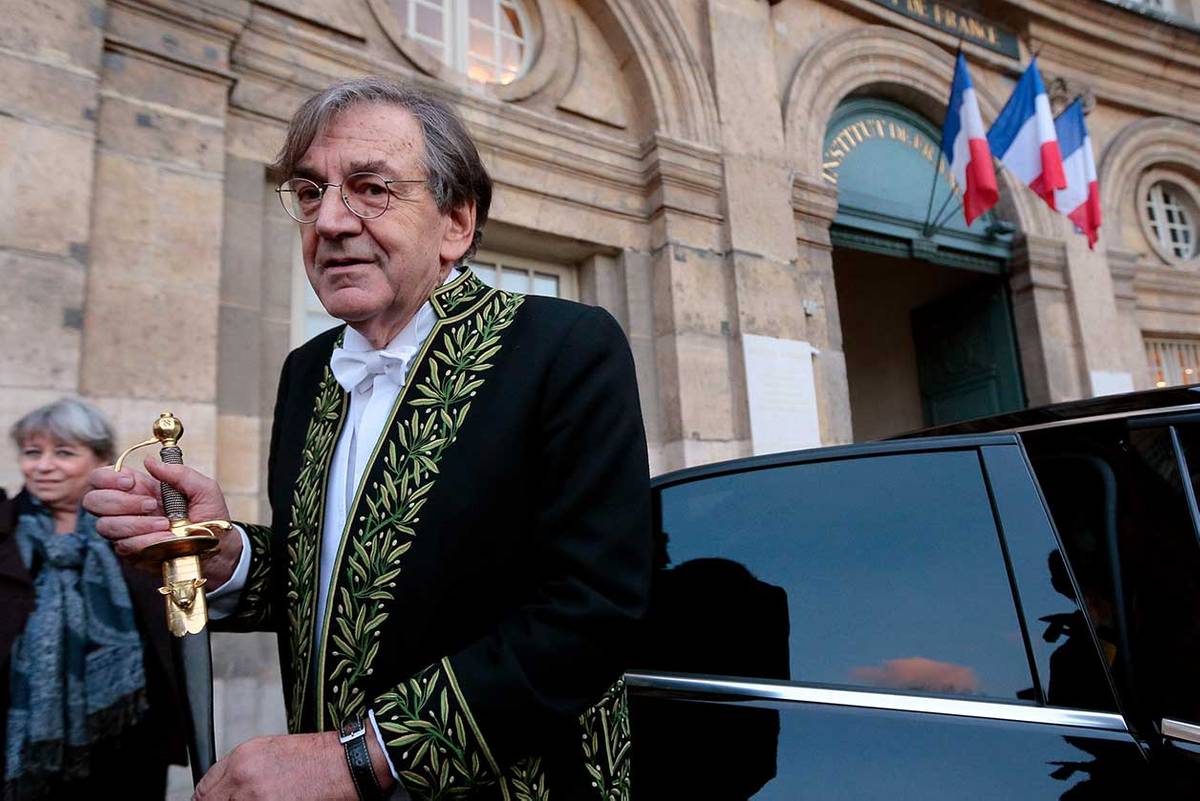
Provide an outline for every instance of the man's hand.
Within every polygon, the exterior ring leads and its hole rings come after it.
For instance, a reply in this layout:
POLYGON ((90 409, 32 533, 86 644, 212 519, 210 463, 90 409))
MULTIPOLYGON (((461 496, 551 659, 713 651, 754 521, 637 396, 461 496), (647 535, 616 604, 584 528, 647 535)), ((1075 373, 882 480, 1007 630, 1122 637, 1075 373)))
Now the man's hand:
MULTIPOLYGON (((172 537, 169 520, 164 516, 159 493, 159 480, 175 487, 189 500, 188 517, 193 522, 230 518, 222 490, 215 481, 188 467, 147 460, 144 465, 151 475, 127 468, 118 473, 107 467, 94 470, 90 478, 92 489, 83 497, 83 508, 97 516, 97 532, 112 542, 119 557, 134 558, 149 545, 172 537)), ((211 591, 223 585, 231 576, 241 554, 241 537, 236 531, 220 532, 220 552, 205 562, 204 572, 209 581, 207 589, 211 591)))
MULTIPOLYGON (((358 795, 350 775, 343 747, 336 732, 261 737, 245 742, 215 764, 196 787, 194 801, 273 801, 284 798, 288 801, 329 800, 357 801, 358 795)), ((387 778, 386 788, 394 783, 384 764, 384 772, 387 778)), ((367 733, 369 748, 374 737, 369 727, 367 733)))

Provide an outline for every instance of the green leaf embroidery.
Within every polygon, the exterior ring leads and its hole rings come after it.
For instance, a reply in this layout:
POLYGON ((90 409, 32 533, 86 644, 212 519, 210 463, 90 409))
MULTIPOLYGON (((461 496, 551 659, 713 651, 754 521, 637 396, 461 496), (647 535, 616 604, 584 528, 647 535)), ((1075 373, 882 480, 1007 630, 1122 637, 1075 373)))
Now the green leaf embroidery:
POLYGON ((460 287, 453 300, 456 306, 472 296, 479 311, 469 318, 449 323, 441 337, 435 332, 421 379, 409 388, 405 403, 411 410, 408 415, 396 414, 380 476, 364 493, 364 502, 348 535, 352 540, 343 551, 343 564, 334 574, 347 596, 338 612, 339 619, 356 621, 352 630, 330 635, 340 658, 333 669, 325 668, 326 703, 333 725, 365 703, 362 678, 370 674, 381 631, 388 618, 401 558, 412 547, 420 510, 440 471, 439 463, 464 423, 471 398, 484 383, 478 374, 500 350, 500 333, 512 324, 524 297, 488 289, 475 279, 463 283, 476 288, 471 296, 460 287))

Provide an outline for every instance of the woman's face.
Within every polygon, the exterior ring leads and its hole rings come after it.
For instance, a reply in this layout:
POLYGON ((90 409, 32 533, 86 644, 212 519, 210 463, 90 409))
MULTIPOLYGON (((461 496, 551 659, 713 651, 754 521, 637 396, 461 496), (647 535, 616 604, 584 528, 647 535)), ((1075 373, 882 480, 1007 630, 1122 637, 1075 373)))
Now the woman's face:
POLYGON ((104 465, 104 461, 84 444, 58 441, 47 434, 34 434, 23 441, 20 448, 19 463, 27 490, 34 496, 49 506, 77 506, 89 487, 89 475, 95 469, 104 465))

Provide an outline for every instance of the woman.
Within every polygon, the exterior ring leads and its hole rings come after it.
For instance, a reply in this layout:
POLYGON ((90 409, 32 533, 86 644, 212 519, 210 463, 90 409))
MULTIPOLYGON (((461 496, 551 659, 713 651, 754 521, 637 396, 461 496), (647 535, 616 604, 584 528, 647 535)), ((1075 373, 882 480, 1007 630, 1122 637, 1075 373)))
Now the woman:
POLYGON ((24 415, 11 429, 25 486, 15 499, 0 501, 0 720, 4 721, 5 741, 0 763, 4 772, 5 799, 68 797, 82 791, 125 798, 163 799, 169 762, 183 762, 183 747, 162 602, 154 575, 128 570, 94 529, 95 518, 79 507, 93 470, 113 460, 113 430, 98 410, 78 400, 63 399, 24 415))

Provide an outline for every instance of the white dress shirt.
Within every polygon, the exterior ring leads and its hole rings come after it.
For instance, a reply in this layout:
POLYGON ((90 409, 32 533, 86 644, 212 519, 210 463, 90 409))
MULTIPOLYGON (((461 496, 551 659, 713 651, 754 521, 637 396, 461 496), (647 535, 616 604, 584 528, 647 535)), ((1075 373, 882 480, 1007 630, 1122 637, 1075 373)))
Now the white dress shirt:
MULTIPOLYGON (((349 512, 372 456, 381 439, 413 360, 436 323, 436 315, 431 302, 427 301, 400 332, 382 349, 387 368, 385 372, 366 376, 356 386, 344 387, 350 394, 349 410, 332 457, 326 491, 325 513, 319 566, 317 622, 313 635, 318 646, 313 649, 314 669, 318 659, 332 577, 349 512)), ((208 594, 210 618, 219 619, 233 613, 248 576, 250 560, 250 543, 244 530, 236 526, 242 541, 242 553, 230 581, 208 594)), ((372 352, 369 340, 347 325, 341 348, 335 350, 333 358, 338 359, 340 349, 351 360, 355 354, 372 352)), ((387 753, 378 726, 372 726, 386 757, 387 753)), ((454 280, 459 274, 452 269, 444 283, 454 280)), ((399 779, 389 756, 388 761, 393 777, 399 779)), ((368 710, 369 719, 374 725, 374 713, 368 710)))

